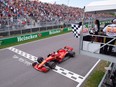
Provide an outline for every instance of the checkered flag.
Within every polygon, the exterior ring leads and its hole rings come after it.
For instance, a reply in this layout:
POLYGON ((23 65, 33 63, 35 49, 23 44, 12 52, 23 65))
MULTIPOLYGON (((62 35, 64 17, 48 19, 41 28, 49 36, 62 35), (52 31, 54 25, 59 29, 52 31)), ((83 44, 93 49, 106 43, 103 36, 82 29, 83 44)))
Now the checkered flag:
POLYGON ((72 32, 73 30, 74 37, 79 38, 77 37, 81 34, 77 33, 79 32, 78 27, 79 26, 75 24, 71 24, 72 32))

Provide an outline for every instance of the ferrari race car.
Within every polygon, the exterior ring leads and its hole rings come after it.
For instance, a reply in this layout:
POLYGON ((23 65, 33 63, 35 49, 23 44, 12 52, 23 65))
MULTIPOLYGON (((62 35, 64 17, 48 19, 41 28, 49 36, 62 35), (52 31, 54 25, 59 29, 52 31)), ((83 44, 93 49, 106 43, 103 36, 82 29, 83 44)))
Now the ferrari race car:
POLYGON ((66 47, 60 49, 56 52, 51 53, 47 56, 48 57, 44 59, 43 57, 38 57, 37 62, 35 62, 31 65, 37 70, 43 72, 47 72, 51 69, 54 69, 57 63, 61 63, 63 61, 75 56, 75 52, 73 52, 73 48, 68 46, 64 46, 66 47))

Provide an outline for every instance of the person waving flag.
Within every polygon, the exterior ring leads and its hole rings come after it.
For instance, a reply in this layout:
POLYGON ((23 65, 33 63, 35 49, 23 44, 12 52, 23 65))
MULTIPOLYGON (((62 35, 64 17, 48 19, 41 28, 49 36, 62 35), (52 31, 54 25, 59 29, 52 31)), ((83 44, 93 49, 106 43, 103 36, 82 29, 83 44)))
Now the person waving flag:
POLYGON ((77 23, 79 24, 71 24, 72 31, 74 35, 74 37, 78 38, 80 36, 81 32, 85 35, 88 35, 89 33, 89 32, 88 28, 84 25, 82 30, 82 22, 77 23))

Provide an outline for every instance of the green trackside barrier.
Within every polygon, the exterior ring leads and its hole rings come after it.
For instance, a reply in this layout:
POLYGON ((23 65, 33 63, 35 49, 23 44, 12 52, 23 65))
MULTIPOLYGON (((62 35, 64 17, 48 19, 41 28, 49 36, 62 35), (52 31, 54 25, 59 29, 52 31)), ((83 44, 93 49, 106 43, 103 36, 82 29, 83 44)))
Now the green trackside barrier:
POLYGON ((17 42, 17 38, 15 37, 11 38, 8 38, 0 40, 0 46, 3 45, 5 45, 17 42))
POLYGON ((66 28, 64 28, 63 31, 64 32, 68 31, 68 29, 66 28))
POLYGON ((37 33, 35 34, 31 34, 18 36, 17 37, 5 38, 0 40, 0 45, 6 45, 14 43, 28 40, 36 38, 38 38, 38 34, 37 33))
POLYGON ((66 28, 62 29, 56 29, 48 31, 41 32, 32 34, 28 34, 15 37, 7 38, 0 39, 0 46, 5 45, 12 44, 13 43, 20 42, 28 40, 35 39, 41 37, 47 36, 59 33, 64 32, 69 32, 67 31, 71 30, 71 28, 66 28))
MULTIPOLYGON (((31 34, 23 35, 15 37, 7 38, 0 39, 0 46, 5 45, 6 45, 14 43, 28 40, 32 39, 36 39, 37 38, 46 36, 59 33, 63 32, 67 32, 72 30, 71 27, 67 28, 55 29, 54 30, 46 31, 38 33, 31 34)), ((85 24, 86 28, 88 28, 88 24, 85 24)), ((101 24, 104 24, 104 22, 101 22, 101 24)))
POLYGON ((63 32, 67 32, 72 30, 72 28, 70 26, 69 28, 65 28, 64 27, 63 32))
POLYGON ((47 35, 53 35, 54 34, 61 33, 61 29, 56 29, 48 31, 50 33, 47 35))
POLYGON ((67 27, 67 31, 71 31, 72 29, 70 26, 68 29, 67 27))
POLYGON ((36 38, 38 38, 39 34, 37 33, 33 34, 31 34, 20 36, 16 37, 17 39, 16 43, 17 42, 19 42, 28 40, 36 38))

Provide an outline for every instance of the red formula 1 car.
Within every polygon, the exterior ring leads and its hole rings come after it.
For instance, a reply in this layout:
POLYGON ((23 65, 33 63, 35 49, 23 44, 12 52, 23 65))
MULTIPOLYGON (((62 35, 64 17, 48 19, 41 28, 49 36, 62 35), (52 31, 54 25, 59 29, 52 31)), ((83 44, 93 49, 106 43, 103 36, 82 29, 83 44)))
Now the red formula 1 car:
POLYGON ((31 65, 37 70, 43 72, 47 72, 51 69, 54 69, 57 63, 59 63, 71 57, 74 57, 75 56, 75 52, 74 52, 72 47, 66 46, 65 47, 60 49, 56 52, 54 52, 48 55, 47 58, 44 59, 43 57, 38 57, 37 62, 35 62, 31 65))

